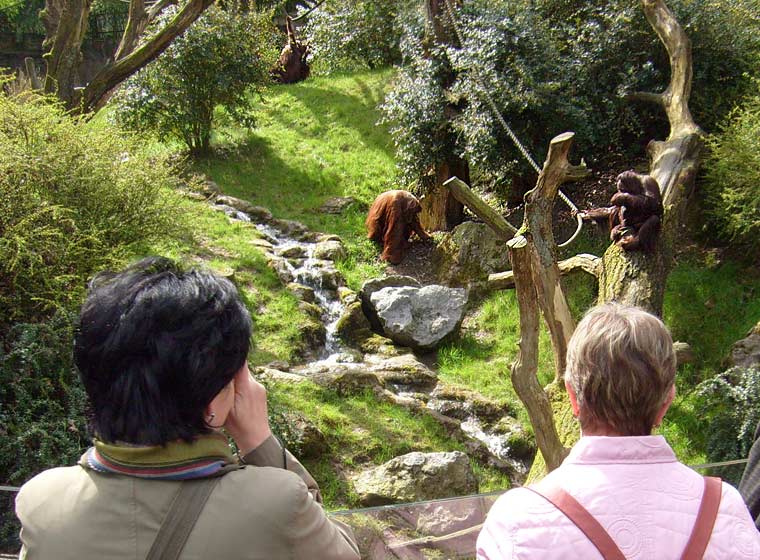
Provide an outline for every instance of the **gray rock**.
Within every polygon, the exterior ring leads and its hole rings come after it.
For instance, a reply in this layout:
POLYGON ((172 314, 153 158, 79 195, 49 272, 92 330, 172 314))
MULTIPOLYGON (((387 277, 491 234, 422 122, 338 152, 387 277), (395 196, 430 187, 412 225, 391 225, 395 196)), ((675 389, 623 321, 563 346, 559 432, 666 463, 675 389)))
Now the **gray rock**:
POLYGON ((310 375, 310 379, 315 383, 319 385, 334 391, 343 396, 363 393, 367 390, 382 390, 381 383, 376 374, 367 371, 364 367, 358 366, 335 364, 325 371, 315 372, 310 375))
POLYGON ((321 241, 316 244, 314 251, 314 258, 318 259, 333 260, 331 261, 341 260, 345 258, 347 254, 344 246, 342 242, 338 240, 331 240, 321 241))
POLYGON ((319 212, 330 214, 340 214, 353 204, 357 202, 355 198, 351 197, 333 197, 326 200, 319 209, 319 212))
POLYGON ((285 436, 288 449, 298 458, 314 459, 318 458, 329 451, 327 439, 314 423, 302 415, 294 412, 285 412, 282 419, 285 425, 285 436))
POLYGON ((233 208, 248 215, 251 221, 259 223, 269 223, 272 219, 272 214, 268 209, 258 206, 256 206, 247 201, 226 195, 216 197, 215 204, 220 205, 225 205, 233 208))
POLYGON ((359 295, 364 312, 368 319, 373 330, 378 333, 383 333, 383 328, 371 303, 371 297, 373 293, 387 287, 402 287, 406 286, 421 287, 421 284, 414 278, 406 276, 392 275, 372 279, 365 282, 360 290, 359 295))
POLYGON ((748 332, 747 337, 734 344, 731 350, 729 361, 729 365, 747 368, 756 365, 760 365, 760 321, 748 332))
POLYGON ((296 384, 307 383, 311 381, 306 376, 288 372, 282 371, 278 369, 269 367, 259 367, 255 369, 255 375, 259 380, 270 381, 287 384, 296 384))
POLYGON ((484 224, 472 222, 465 222, 446 235, 436 247, 432 261, 436 276, 441 283, 452 286, 466 286, 473 283, 486 283, 489 273, 502 272, 511 268, 507 249, 504 242, 498 238, 491 228, 484 224))
POLYGON ((306 258, 307 252, 305 248, 299 245, 291 245, 276 249, 276 253, 285 258, 289 259, 293 259, 306 258))
POLYGON ((383 334, 398 344, 421 350, 434 349, 456 333, 463 318, 467 301, 467 292, 463 289, 434 285, 421 288, 405 287, 387 287, 373 293, 370 299, 370 303, 381 325, 383 334))
POLYGON ((273 257, 268 260, 268 265, 277 275, 280 280, 283 284, 289 284, 294 280, 291 268, 283 258, 273 257))
POLYGON ((469 458, 461 451, 441 453, 426 453, 414 452, 395 458, 380 466, 363 472, 353 481, 360 503, 368 506, 436 499, 477 493, 478 483, 470 465, 469 458))
POLYGON ((297 221, 280 219, 273 219, 270 224, 286 236, 303 242, 313 241, 316 234, 312 234, 305 225, 297 221))
POLYGON ((390 383, 414 387, 425 387, 432 388, 437 382, 437 374, 421 362, 412 354, 409 353, 393 357, 385 358, 378 356, 366 356, 370 371, 375 372, 384 383, 390 383))
POLYGON ((305 302, 310 303, 316 303, 316 298, 315 293, 313 289, 298 283, 292 282, 288 284, 287 283, 286 288, 291 292, 299 299, 305 302))

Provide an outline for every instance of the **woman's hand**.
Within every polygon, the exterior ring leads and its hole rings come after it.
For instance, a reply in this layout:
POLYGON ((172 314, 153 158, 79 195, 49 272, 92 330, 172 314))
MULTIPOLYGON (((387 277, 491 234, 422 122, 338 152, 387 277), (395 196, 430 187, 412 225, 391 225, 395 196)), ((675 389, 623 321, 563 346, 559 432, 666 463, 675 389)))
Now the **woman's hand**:
POLYGON ((259 446, 272 434, 269 424, 265 387, 252 377, 246 363, 236 374, 233 379, 234 385, 234 404, 224 424, 226 429, 235 441, 242 457, 259 446))

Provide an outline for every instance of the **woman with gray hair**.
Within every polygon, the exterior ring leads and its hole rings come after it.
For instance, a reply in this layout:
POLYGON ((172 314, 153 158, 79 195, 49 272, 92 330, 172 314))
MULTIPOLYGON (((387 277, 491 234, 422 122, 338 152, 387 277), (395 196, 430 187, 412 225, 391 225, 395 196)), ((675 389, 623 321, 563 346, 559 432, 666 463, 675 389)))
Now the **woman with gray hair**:
POLYGON ((561 466, 534 486, 510 490, 494 504, 479 536, 477 547, 478 559, 581 559, 585 560, 754 559, 760 558, 760 536, 737 490, 715 478, 704 478, 681 463, 661 435, 651 435, 652 429, 659 426, 674 398, 676 363, 671 335, 660 319, 640 309, 618 304, 608 304, 591 309, 579 324, 568 346, 565 384, 573 412, 581 425, 581 437, 561 466))

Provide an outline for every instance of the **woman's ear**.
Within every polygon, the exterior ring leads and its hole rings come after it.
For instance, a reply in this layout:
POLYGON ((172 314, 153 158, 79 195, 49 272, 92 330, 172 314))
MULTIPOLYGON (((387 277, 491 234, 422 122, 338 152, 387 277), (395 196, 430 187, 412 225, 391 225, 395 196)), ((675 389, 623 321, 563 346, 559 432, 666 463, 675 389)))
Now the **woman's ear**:
POLYGON ((224 424, 234 402, 235 386, 235 378, 233 378, 212 400, 204 409, 204 419, 207 425, 212 428, 221 428, 224 424))
POLYGON ((668 391, 664 402, 662 406, 655 419, 654 427, 659 427, 664 417, 672 403, 675 397, 676 391, 674 383, 668 391))
POLYGON ((571 404, 573 416, 578 419, 579 413, 579 407, 577 399, 577 395, 566 379, 565 382, 565 387, 571 404))

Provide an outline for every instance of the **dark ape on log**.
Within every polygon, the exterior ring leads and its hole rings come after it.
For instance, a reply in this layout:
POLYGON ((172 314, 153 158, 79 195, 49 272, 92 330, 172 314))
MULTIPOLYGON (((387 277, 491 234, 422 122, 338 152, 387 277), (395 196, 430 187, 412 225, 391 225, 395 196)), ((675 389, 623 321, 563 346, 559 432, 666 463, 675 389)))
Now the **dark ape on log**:
POLYGON ((610 201, 611 206, 587 210, 579 215, 585 220, 608 221, 610 229, 610 239, 627 251, 639 250, 649 252, 653 251, 661 225, 663 208, 659 186, 654 178, 631 171, 626 171, 617 176, 616 184, 618 192, 613 195, 610 201))
POLYGON ((286 25, 288 37, 288 42, 281 52, 277 63, 271 73, 274 80, 280 83, 295 83, 306 79, 310 73, 310 68, 307 61, 309 46, 297 39, 291 16, 286 16, 286 25))
POLYGON ((419 219, 419 214, 422 208, 418 199, 412 194, 403 190, 391 190, 380 194, 375 200, 369 210, 367 218, 365 223, 368 231, 368 238, 383 246, 381 258, 393 264, 399 264, 403 259, 412 233, 416 233, 423 241, 431 238, 421 225, 419 219))

